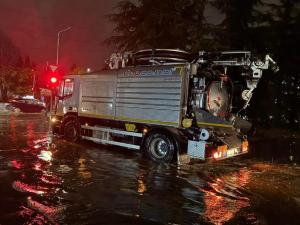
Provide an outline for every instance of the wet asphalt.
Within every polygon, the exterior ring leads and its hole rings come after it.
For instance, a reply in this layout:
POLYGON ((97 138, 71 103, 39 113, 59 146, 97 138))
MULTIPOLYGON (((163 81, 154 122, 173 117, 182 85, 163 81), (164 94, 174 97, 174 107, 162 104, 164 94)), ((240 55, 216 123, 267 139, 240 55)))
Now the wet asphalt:
POLYGON ((259 157, 258 151, 266 150, 269 155, 276 146, 269 143, 253 143, 252 154, 242 157, 211 163, 193 162, 187 165, 179 166, 175 164, 157 164, 146 159, 138 152, 126 149, 112 147, 85 142, 74 144, 52 136, 48 131, 48 122, 45 116, 38 114, 21 115, 0 115, 0 225, 13 224, 282 224, 300 224, 300 168, 297 164, 285 163, 274 163, 273 157, 259 157))

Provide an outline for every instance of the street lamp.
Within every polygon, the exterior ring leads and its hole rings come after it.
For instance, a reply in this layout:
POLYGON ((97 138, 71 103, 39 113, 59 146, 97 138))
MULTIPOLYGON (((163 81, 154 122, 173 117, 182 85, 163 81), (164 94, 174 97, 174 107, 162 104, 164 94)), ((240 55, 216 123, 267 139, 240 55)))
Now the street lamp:
POLYGON ((60 38, 60 34, 63 32, 67 31, 71 29, 71 27, 68 27, 62 30, 58 31, 57 36, 57 45, 56 60, 56 64, 58 67, 59 59, 59 50, 60 38))

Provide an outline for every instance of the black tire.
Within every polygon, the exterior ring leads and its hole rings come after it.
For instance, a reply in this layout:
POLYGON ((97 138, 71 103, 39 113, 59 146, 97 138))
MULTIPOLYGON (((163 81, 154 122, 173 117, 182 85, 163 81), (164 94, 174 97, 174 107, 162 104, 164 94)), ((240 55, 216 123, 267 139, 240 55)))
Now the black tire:
POLYGON ((80 140, 80 124, 77 120, 73 119, 65 123, 64 128, 64 138, 69 141, 74 142, 79 142, 80 140))
POLYGON ((164 163, 162 162, 168 163, 172 162, 174 158, 174 154, 176 153, 176 146, 174 141, 172 137, 171 138, 169 134, 157 132, 155 133, 150 133, 148 137, 147 136, 143 146, 145 155, 152 160, 157 162, 164 163))

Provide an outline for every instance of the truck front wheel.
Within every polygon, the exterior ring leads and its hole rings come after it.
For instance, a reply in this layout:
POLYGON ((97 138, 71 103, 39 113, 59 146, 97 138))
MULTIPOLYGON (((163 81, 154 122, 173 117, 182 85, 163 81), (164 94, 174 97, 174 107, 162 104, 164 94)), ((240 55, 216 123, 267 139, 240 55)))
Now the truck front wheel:
POLYGON ((64 127, 64 138, 69 141, 74 142, 78 142, 80 139, 80 125, 78 121, 74 120, 67 121, 64 127))
POLYGON ((173 140, 169 135, 162 133, 151 133, 146 139, 144 145, 144 150, 147 156, 154 161, 159 162, 164 162, 168 163, 172 161, 176 150, 175 144, 173 140))

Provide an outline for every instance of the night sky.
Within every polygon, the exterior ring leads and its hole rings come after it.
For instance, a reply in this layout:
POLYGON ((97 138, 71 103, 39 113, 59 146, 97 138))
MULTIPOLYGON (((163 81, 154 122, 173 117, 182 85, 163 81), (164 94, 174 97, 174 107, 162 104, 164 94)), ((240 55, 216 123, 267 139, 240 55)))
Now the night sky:
POLYGON ((102 67, 104 60, 112 51, 101 42, 111 34, 113 25, 104 16, 110 13, 118 0, 20 0, 0 0, 0 30, 12 40, 15 45, 19 48, 24 56, 28 55, 35 62, 40 65, 44 65, 47 61, 51 64, 55 64, 56 60, 56 50, 57 32, 71 25, 72 29, 66 32, 62 33, 61 39, 60 56, 60 64, 68 69, 74 62, 77 66, 88 67, 94 69, 102 67))

